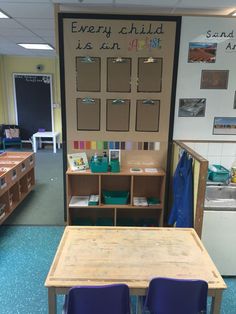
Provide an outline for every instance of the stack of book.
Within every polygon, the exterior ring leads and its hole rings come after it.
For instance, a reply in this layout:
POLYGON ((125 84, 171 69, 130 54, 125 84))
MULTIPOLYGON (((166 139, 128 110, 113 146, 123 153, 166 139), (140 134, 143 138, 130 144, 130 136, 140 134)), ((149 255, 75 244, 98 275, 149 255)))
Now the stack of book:
POLYGON ((99 195, 89 195, 85 196, 72 196, 69 205, 69 207, 80 207, 95 206, 99 204, 99 195))
POLYGON ((148 206, 147 198, 145 197, 133 197, 133 202, 134 206, 148 206))

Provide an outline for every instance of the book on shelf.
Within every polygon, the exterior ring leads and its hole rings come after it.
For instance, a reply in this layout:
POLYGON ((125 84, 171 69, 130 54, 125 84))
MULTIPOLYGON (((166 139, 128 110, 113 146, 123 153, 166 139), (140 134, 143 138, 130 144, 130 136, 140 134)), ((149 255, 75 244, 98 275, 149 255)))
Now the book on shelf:
POLYGON ((95 206, 99 204, 99 195, 90 195, 89 198, 88 205, 91 206, 95 206))
POLYGON ((132 168, 130 168, 130 172, 135 173, 140 172, 138 173, 143 172, 142 168, 134 167, 132 168))
POLYGON ((133 197, 133 202, 134 206, 148 206, 147 198, 145 197, 133 197))
POLYGON ((72 196, 69 204, 69 207, 85 207, 89 205, 89 196, 72 196))
POLYGON ((146 168, 144 169, 146 173, 154 173, 158 172, 158 169, 156 168, 146 168))
POLYGON ((86 153, 84 152, 80 152, 82 153, 77 153, 69 154, 67 155, 68 161, 69 166, 72 171, 81 171, 85 170, 89 168, 89 165, 86 153))

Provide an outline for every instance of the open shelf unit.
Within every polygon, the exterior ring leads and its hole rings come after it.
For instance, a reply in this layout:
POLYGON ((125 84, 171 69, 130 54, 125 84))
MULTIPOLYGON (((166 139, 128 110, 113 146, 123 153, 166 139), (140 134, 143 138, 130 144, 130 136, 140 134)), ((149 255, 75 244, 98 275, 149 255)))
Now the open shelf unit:
POLYGON ((78 172, 72 171, 69 169, 66 174, 67 176, 67 225, 101 225, 124 226, 163 226, 163 215, 164 207, 163 203, 164 199, 165 173, 162 169, 158 169, 158 171, 149 173, 144 171, 137 173, 132 173, 129 169, 116 173, 107 172, 105 173, 93 173, 89 170, 78 172), (102 193, 107 190, 111 192, 123 191, 127 192, 128 196, 127 204, 107 204, 102 193), (73 196, 89 196, 98 194, 99 200, 97 205, 81 205, 71 204, 71 200, 73 196), (141 205, 138 206, 134 205, 134 197, 154 198, 160 201, 153 205, 149 205, 145 206, 141 205))
POLYGON ((22 201, 28 195, 35 185, 35 173, 34 169, 35 163, 34 153, 28 152, 5 152, 0 155, 0 224, 2 224, 22 201))

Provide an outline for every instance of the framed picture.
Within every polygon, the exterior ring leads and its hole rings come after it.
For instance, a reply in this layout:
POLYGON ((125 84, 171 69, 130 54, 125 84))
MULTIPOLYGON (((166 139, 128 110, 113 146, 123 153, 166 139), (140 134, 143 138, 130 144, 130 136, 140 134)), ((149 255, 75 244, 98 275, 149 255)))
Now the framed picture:
POLYGON ((228 85, 228 82, 229 70, 202 70, 201 79, 201 84, 200 88, 203 89, 227 89, 228 85))
POLYGON ((236 92, 235 90, 234 97, 233 109, 236 109, 236 92))
POLYGON ((236 117, 215 117, 214 119, 213 130, 213 134, 216 135, 236 135, 236 117))
POLYGON ((110 149, 109 152, 109 163, 114 160, 118 160, 120 164, 121 162, 121 151, 118 149, 110 149))
POLYGON ((191 42, 189 43, 188 62, 191 63, 197 63, 201 62, 208 63, 215 63, 216 59, 216 55, 217 43, 194 42, 191 42))
POLYGON ((204 98, 182 98, 184 99, 179 99, 179 109, 178 116, 181 117, 204 117, 205 115, 206 99, 204 98))

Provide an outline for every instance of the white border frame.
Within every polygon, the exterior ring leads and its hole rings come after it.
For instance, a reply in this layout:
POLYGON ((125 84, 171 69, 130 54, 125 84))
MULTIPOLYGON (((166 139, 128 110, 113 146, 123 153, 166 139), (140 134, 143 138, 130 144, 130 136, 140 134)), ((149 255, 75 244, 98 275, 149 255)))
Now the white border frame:
POLYGON ((109 149, 109 164, 111 161, 111 154, 112 152, 116 152, 118 155, 119 162, 121 165, 121 150, 119 149, 109 149))
POLYGON ((53 132, 54 132, 54 119, 53 102, 53 95, 52 90, 53 92, 52 85, 52 74, 42 73, 43 74, 31 73, 13 73, 13 88, 14 100, 15 118, 16 123, 18 126, 18 117, 17 108, 16 93, 15 78, 17 75, 32 76, 48 76, 50 79, 50 91, 51 109, 51 120, 52 130, 48 130, 46 131, 53 132))

